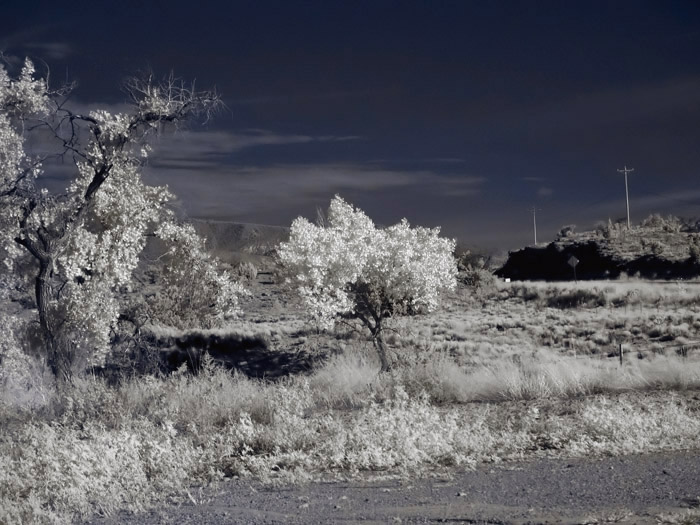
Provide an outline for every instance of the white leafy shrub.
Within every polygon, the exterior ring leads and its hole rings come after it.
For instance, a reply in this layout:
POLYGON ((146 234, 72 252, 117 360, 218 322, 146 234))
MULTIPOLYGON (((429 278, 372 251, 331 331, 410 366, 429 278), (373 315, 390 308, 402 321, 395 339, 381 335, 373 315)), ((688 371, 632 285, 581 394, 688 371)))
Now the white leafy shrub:
POLYGON ((299 216, 292 224, 289 242, 281 244, 278 252, 281 261, 311 314, 320 327, 330 330, 341 316, 359 319, 369 330, 378 346, 383 369, 387 368, 383 349, 382 331, 385 320, 396 315, 414 315, 434 311, 438 306, 442 294, 455 288, 457 269, 453 253, 455 244, 453 240, 439 237, 439 228, 432 229, 420 227, 411 228, 406 220, 385 229, 377 229, 372 222, 363 212, 336 196, 331 202, 325 225, 318 226, 299 216))
POLYGON ((0 315, 0 367, 0 404, 29 407, 42 405, 46 403, 47 390, 51 385, 44 382, 43 366, 39 361, 26 353, 21 340, 21 332, 25 330, 24 323, 18 318, 8 315, 0 315))
POLYGON ((0 332, 3 336, 0 340, 0 383, 4 386, 9 382, 25 382, 29 375, 29 358, 21 351, 19 342, 15 336, 14 326, 17 321, 15 317, 2 315, 0 318, 0 332))
POLYGON ((380 314, 405 314, 429 312, 437 308, 441 293, 455 288, 456 265, 453 256, 454 240, 439 237, 439 228, 431 229, 419 227, 411 228, 407 220, 385 229, 378 229, 364 213, 336 196, 331 203, 328 214, 328 228, 317 226, 301 217, 293 221, 289 242, 280 244, 279 256, 312 314, 323 328, 332 328, 339 315, 350 313, 362 313, 367 305, 362 304, 362 300, 368 299, 380 314))
POLYGON ((170 246, 164 259, 165 263, 160 282, 160 292, 148 303, 151 320, 155 323, 183 329, 190 328, 212 328, 219 327, 239 313, 238 304, 239 297, 247 292, 229 273, 218 269, 218 260, 207 252, 204 239, 197 234, 193 226, 177 224, 169 221, 162 224, 154 233, 170 246))
POLYGON ((236 274, 240 278, 248 281, 252 281, 256 279, 258 272, 258 268, 252 262, 248 261, 244 261, 239 264, 235 269, 236 274))

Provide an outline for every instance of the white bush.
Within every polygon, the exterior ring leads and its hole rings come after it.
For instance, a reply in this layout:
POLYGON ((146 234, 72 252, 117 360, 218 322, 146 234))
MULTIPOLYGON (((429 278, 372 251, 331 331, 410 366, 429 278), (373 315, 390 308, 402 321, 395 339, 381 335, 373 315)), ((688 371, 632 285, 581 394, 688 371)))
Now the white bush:
POLYGON ((320 327, 330 329, 340 317, 358 318, 369 330, 379 353, 383 370, 389 368, 382 333, 386 320, 396 315, 413 315, 430 312, 437 308, 441 294, 455 288, 457 269, 453 255, 455 241, 439 237, 439 228, 431 229, 419 227, 411 228, 406 220, 385 229, 378 229, 364 213, 336 196, 331 202, 325 226, 318 226, 301 217, 293 221, 289 241, 280 245, 279 256, 307 307, 320 327))
POLYGON ((218 260, 207 252, 204 239, 198 235, 192 225, 182 225, 171 222, 164 222, 154 233, 170 246, 164 260, 165 267, 159 283, 161 287, 159 292, 149 303, 149 316, 152 322, 182 329, 193 328, 214 328, 219 327, 239 313, 238 304, 238 297, 247 293, 241 285, 237 283, 229 273, 218 269, 218 260))

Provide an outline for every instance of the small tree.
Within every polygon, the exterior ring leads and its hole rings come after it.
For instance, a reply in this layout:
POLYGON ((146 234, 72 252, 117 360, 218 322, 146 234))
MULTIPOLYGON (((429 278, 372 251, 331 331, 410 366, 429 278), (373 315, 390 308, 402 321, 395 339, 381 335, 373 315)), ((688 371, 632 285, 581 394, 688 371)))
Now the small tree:
POLYGON ((378 229, 364 213, 336 196, 331 202, 324 225, 316 225, 301 217, 292 223, 289 242, 280 244, 279 257, 308 308, 320 327, 330 330, 339 318, 356 318, 369 330, 378 353, 382 371, 390 369, 383 335, 387 320, 397 315, 413 315, 430 312, 437 308, 441 294, 455 288, 457 269, 453 255, 455 241, 439 237, 439 229, 411 228, 406 220, 385 229, 378 229))
POLYGON ((557 239, 559 240, 571 237, 575 234, 576 225, 572 224, 569 225, 566 225, 561 228, 557 235, 557 239))
POLYGON ((494 288, 496 282, 496 278, 490 268, 491 256, 484 256, 477 254, 473 254, 468 250, 457 257, 458 276, 458 280, 473 291, 477 292, 488 291, 494 288))

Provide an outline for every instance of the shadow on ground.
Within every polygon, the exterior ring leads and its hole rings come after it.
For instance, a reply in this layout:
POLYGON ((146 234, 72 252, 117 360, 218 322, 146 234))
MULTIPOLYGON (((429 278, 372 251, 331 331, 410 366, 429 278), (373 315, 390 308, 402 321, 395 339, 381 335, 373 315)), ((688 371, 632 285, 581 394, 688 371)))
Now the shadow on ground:
POLYGON ((238 371, 252 378, 277 378, 311 371, 315 364, 324 359, 324 355, 317 352, 312 353, 298 344, 286 349, 270 349, 265 339, 257 336, 251 337, 236 335, 215 335, 189 334, 170 341, 160 341, 161 360, 164 371, 172 372, 184 365, 191 371, 196 373, 202 366, 202 359, 205 354, 210 355, 214 362, 228 369, 238 371))

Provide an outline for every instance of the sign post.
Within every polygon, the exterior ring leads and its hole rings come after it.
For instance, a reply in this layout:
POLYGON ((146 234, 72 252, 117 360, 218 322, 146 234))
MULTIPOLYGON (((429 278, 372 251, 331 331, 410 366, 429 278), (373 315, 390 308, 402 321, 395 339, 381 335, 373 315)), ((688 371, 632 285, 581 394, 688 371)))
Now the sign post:
POLYGON ((578 266, 579 261, 576 257, 572 255, 568 260, 568 264, 573 268, 574 274, 574 278, 575 282, 577 282, 576 269, 577 264, 578 266))

